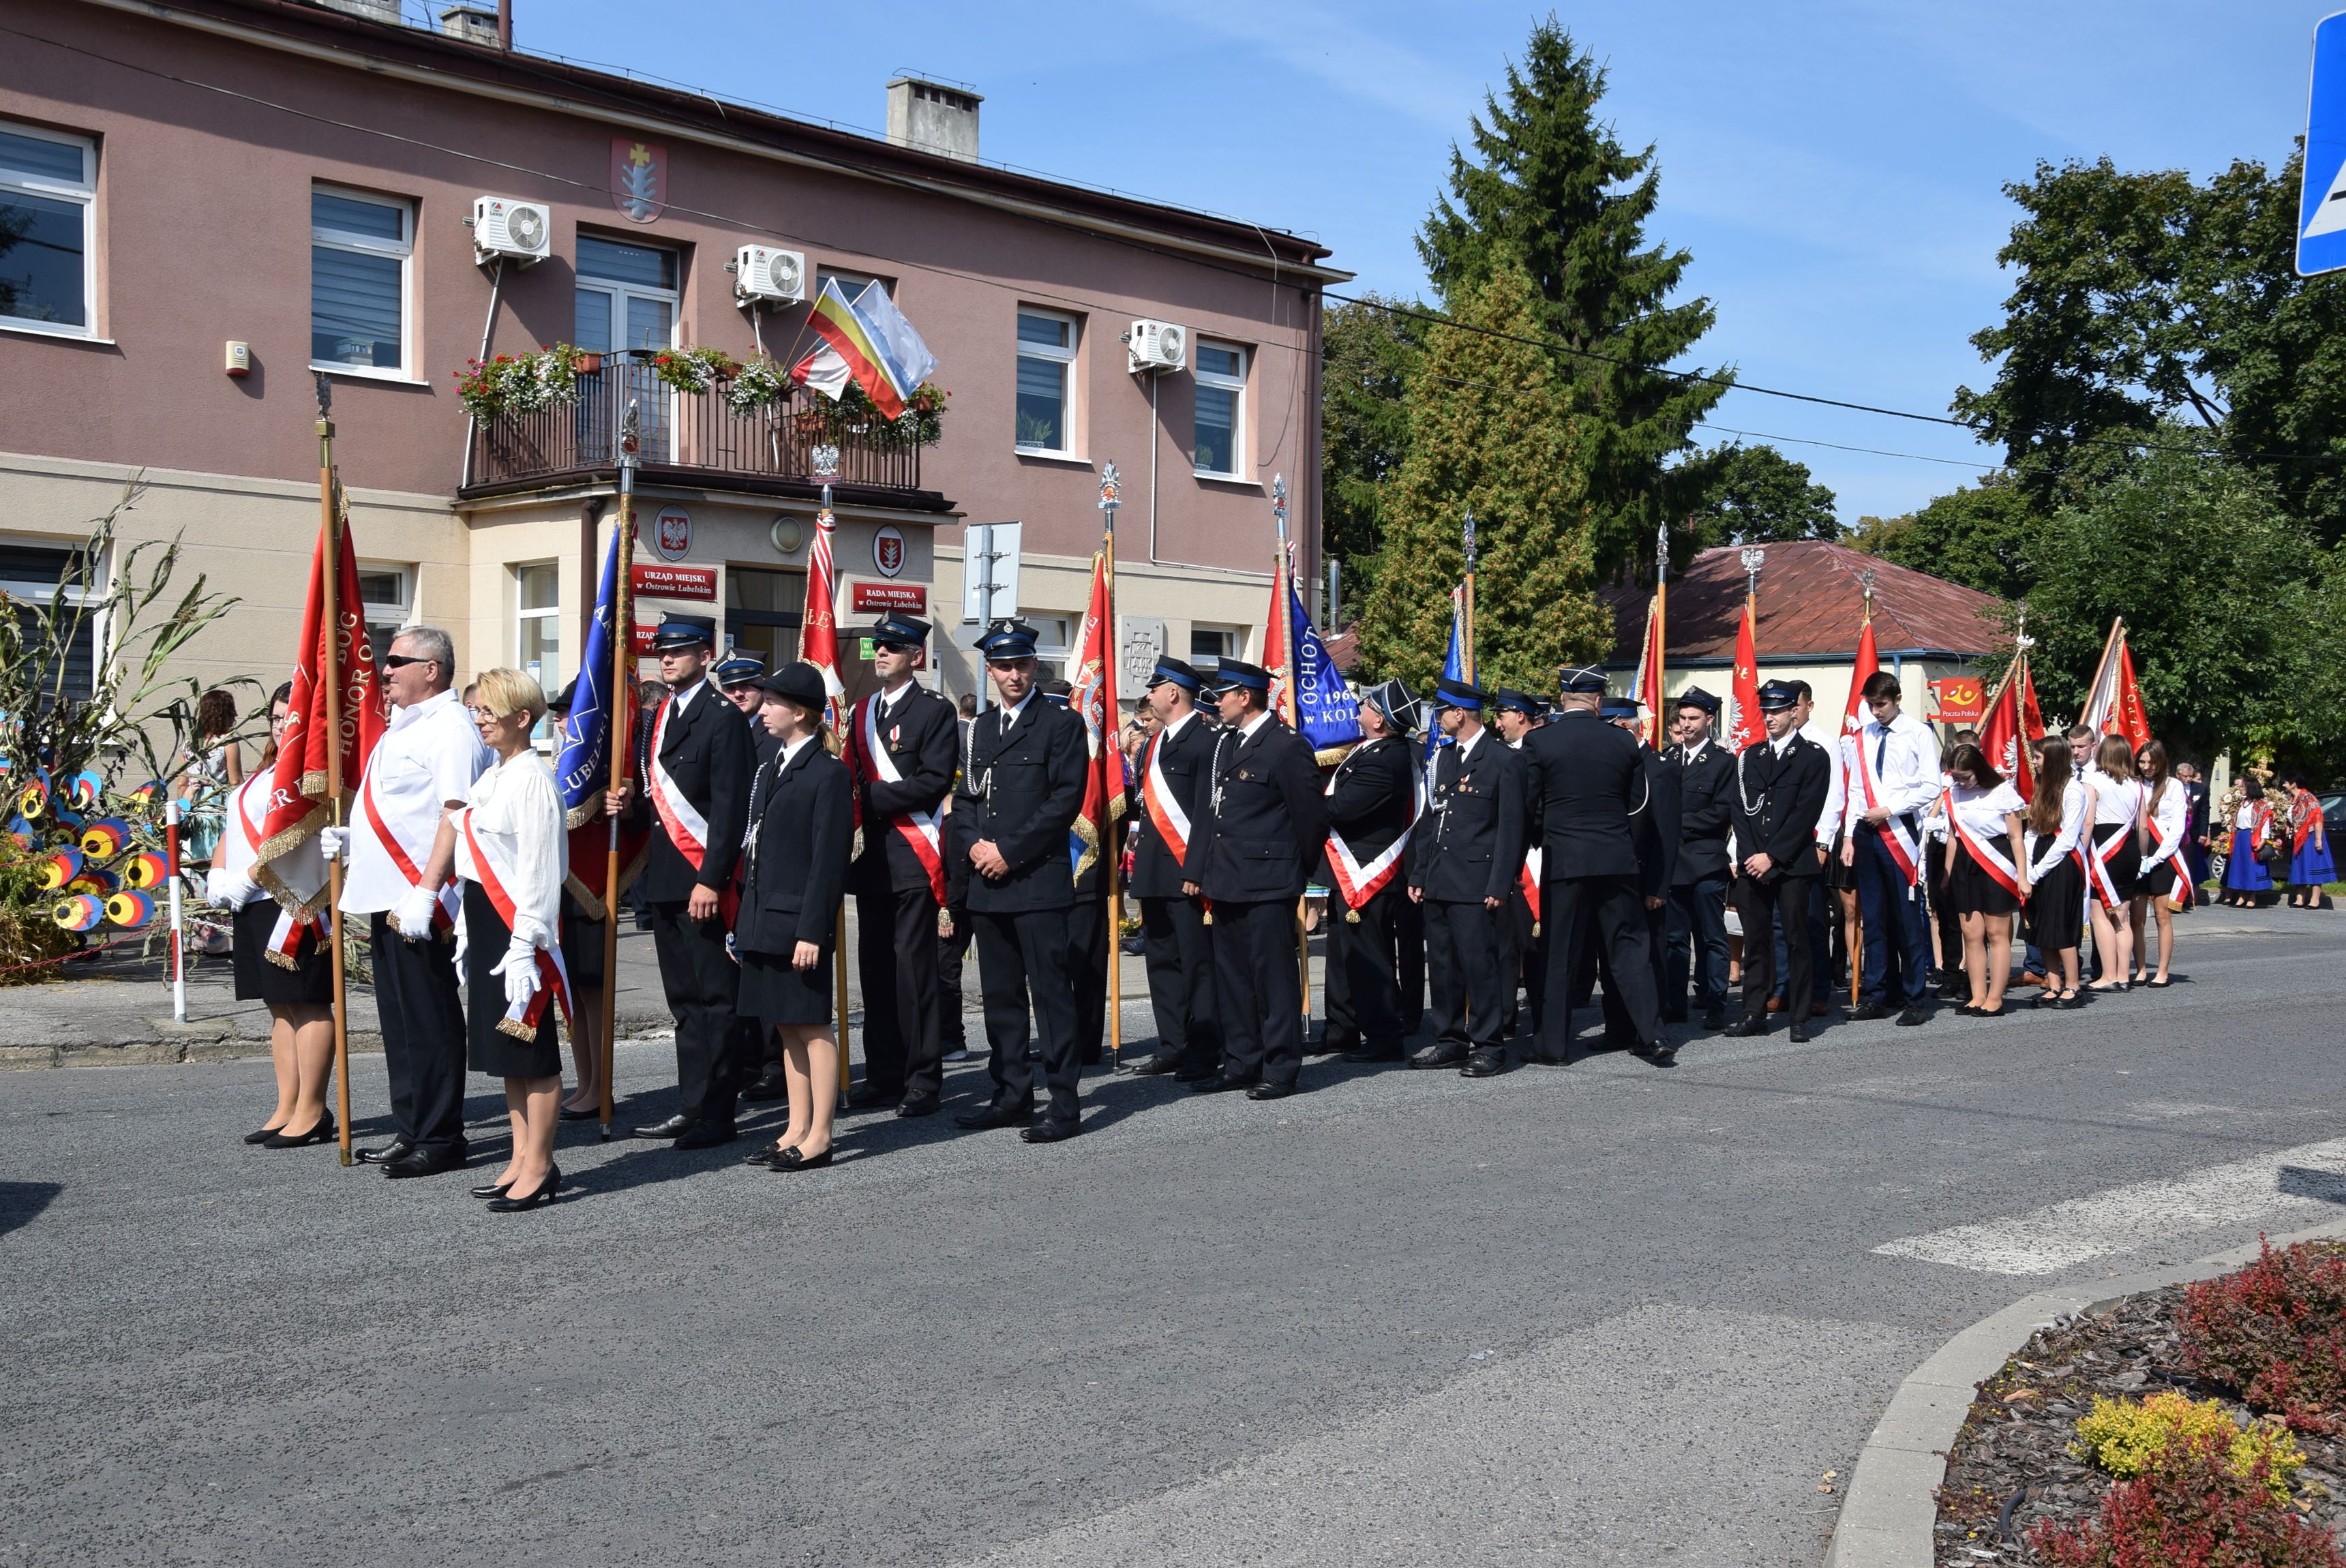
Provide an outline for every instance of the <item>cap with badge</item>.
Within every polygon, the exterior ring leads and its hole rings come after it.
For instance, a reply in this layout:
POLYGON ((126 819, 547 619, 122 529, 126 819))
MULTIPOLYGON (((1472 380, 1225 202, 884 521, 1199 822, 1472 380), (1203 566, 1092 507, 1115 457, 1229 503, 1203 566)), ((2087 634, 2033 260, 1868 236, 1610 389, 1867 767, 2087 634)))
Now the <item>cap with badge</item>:
POLYGON ((1594 666, 1566 667, 1558 671, 1558 690, 1564 694, 1581 695, 1601 694, 1606 689, 1607 680, 1605 670, 1594 666))
POLYGON ((996 620, 990 625, 977 646, 988 663, 1008 662, 1035 657, 1038 635, 1031 626, 1018 620, 996 620))
POLYGON ((882 616, 864 636, 878 647, 911 651, 923 648, 931 630, 928 623, 910 616, 892 612, 882 616))
POLYGON ((1722 705, 1718 697, 1698 686, 1690 686, 1675 699, 1677 707, 1695 707, 1716 718, 1722 705))
POLYGON ((1196 697, 1200 691, 1203 684, 1198 671, 1186 661, 1168 656, 1159 656, 1148 678, 1144 684, 1148 689, 1162 684, 1174 684, 1196 697))
POLYGON ((763 691, 798 705, 811 713, 820 713, 825 707, 829 694, 821 671, 801 660, 786 664, 759 683, 763 691))
POLYGON ((1437 680, 1435 690, 1427 701, 1434 708, 1454 708, 1479 713, 1488 699, 1489 694, 1470 683, 1444 676, 1437 680))
POLYGON ((1494 692, 1491 706, 1495 712, 1513 712, 1534 719, 1544 718, 1548 711, 1545 703, 1523 692, 1511 688, 1500 687, 1494 692))
POLYGON ((1360 700, 1372 708, 1399 731, 1405 734, 1415 728, 1419 702, 1403 681, 1394 678, 1363 689, 1360 700))
POLYGON ((714 666, 712 673, 719 687, 728 689, 758 684, 767 674, 763 659, 755 656, 737 653, 719 661, 714 666))
POLYGON ((1268 694, 1270 682, 1270 673, 1260 666, 1231 658, 1221 659, 1213 687, 1218 692, 1239 688, 1268 694))
POLYGON ((666 619, 659 624, 652 636, 652 647, 658 652, 680 650, 696 647, 714 647, 713 635, 709 627, 699 622, 682 619, 666 619))
POLYGON ((1642 711, 1640 706, 1634 698, 1619 696, 1606 695, 1599 700, 1599 716, 1609 721, 1633 721, 1638 718, 1642 711))
POLYGON ((1766 712, 1782 711, 1798 706, 1799 697, 1796 688, 1790 683, 1780 680, 1772 679, 1763 683, 1758 688, 1757 697, 1760 711, 1766 712))

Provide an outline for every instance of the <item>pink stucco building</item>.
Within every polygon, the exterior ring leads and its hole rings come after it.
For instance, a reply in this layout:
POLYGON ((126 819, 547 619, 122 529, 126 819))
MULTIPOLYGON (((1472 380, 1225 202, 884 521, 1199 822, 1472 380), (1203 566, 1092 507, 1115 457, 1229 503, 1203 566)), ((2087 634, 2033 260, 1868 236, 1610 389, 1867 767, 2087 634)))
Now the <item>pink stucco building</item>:
POLYGON ((1271 480, 1285 475, 1309 571, 1319 514, 1318 336, 1327 251, 1297 236, 1042 178, 978 161, 978 95, 954 83, 890 82, 883 140, 499 47, 495 11, 452 7, 436 29, 401 24, 399 0, 0 0, 0 585, 39 582, 134 475, 145 480, 128 537, 185 536, 192 564, 244 597, 240 612, 190 652, 197 674, 278 676, 289 660, 317 514, 312 371, 327 371, 372 621, 446 626, 466 668, 535 664, 549 687, 573 676, 591 574, 615 517, 610 424, 632 396, 650 428, 639 493, 646 548, 688 568, 638 614, 704 614, 745 647, 791 652, 825 446, 835 446, 842 599, 917 596, 948 635, 937 676, 948 692, 974 689, 963 575, 964 524, 1023 524, 1018 608, 1062 644, 1082 611, 1104 464, 1121 468, 1120 632, 1128 652, 1245 653, 1259 636, 1272 552, 1271 480), (662 386, 642 361, 654 349, 713 344, 738 358, 803 356, 807 300, 831 276, 852 290, 877 281, 928 341, 951 399, 939 443, 915 450, 857 433, 823 440, 796 402, 751 417, 662 386), (453 377, 486 345, 493 355, 566 341, 599 353, 574 406, 470 427, 453 377), (1134 369, 1135 322, 1178 326, 1171 368, 1134 369))

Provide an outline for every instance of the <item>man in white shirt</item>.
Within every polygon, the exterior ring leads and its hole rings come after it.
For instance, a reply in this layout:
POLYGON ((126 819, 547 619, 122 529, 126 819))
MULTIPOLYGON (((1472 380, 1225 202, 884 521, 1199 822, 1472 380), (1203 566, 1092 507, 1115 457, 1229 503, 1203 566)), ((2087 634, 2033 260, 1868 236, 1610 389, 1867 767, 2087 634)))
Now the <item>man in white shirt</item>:
POLYGON ((1862 1003, 1855 1017, 1878 1020, 1896 1009, 1898 1023, 1912 1026, 1928 1022, 1924 1004, 1931 958, 1930 934, 1916 882, 1922 859, 1921 816, 1941 790, 1938 747, 1926 724, 1902 715, 1898 677, 1880 669, 1866 681, 1860 694, 1872 716, 1855 738, 1855 769, 1847 795, 1842 860, 1855 871, 1863 929, 1862 1003))
POLYGON ((348 860, 341 910, 366 920, 395 1135, 392 1144, 358 1153, 393 1178, 421 1176, 463 1166, 469 1153, 462 1118, 467 1043, 454 962, 452 884, 429 885, 429 869, 454 861, 454 834, 445 813, 461 805, 494 759, 454 691, 453 644, 445 632, 420 625, 401 629, 381 662, 382 685, 394 708, 386 731, 367 762, 349 828, 321 835, 327 852, 348 860))

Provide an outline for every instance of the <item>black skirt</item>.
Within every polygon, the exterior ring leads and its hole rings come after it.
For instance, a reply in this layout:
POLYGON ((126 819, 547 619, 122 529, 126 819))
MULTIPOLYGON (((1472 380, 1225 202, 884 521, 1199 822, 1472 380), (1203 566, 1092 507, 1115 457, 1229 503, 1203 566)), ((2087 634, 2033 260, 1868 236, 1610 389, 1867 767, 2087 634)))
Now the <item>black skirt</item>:
MULTIPOLYGON (((1958 914, 1978 914, 1989 916, 2008 916, 2020 909, 2019 900, 1984 868, 1967 847, 1959 840, 1950 849, 1946 891, 1949 907, 1958 914)), ((2008 850, 2008 835, 1998 835, 1990 841, 1991 847, 2008 850)))
POLYGON ((562 1069, 557 1023, 559 1008, 549 1000, 534 1037, 523 1040, 498 1028, 506 1010, 503 976, 491 972, 506 953, 513 933, 481 884, 468 879, 462 881, 467 943, 464 975, 467 1008, 467 1066, 473 1071, 496 1077, 527 1079, 559 1076, 562 1069))
POLYGON ((757 1019, 766 1032, 780 1024, 803 1025, 830 1023, 833 1018, 833 949, 826 943, 816 965, 803 972, 795 968, 787 957, 744 952, 736 1010, 740 1015, 757 1019))
POLYGON ((2047 953, 2076 949, 2080 943, 2084 917, 2085 889, 2082 871, 2074 855, 2064 855, 2031 889, 2029 902, 2030 936, 2040 950, 2047 953))
POLYGON ((2163 899, 2178 908, 2188 908, 2195 900, 2195 891, 2183 862, 2183 853, 2175 854, 2136 879, 2138 895, 2163 899))
POLYGON ((567 974, 573 987, 599 986, 604 977, 605 922, 586 917, 566 893, 562 902, 560 919, 560 944, 567 974))
MULTIPOLYGON (((2096 824, 2092 830, 2093 844, 2097 850, 2115 835, 2124 834, 2124 840, 2106 861, 2109 882, 2114 886, 2116 898, 2122 902, 2132 899, 2143 891, 2139 885, 2139 851, 2134 827, 2113 824, 2096 824)), ((2088 887, 2098 887, 2098 879, 2088 887)))
POLYGON ((286 968, 268 957, 268 945, 281 910, 273 898, 262 897, 242 906, 234 913, 232 953, 235 1000, 258 1001, 272 1006, 331 1006, 332 1000, 332 955, 313 927, 304 927, 294 952, 294 968, 286 968))
POLYGON ((1846 835, 1837 834, 1831 844, 1823 872, 1824 883, 1827 888, 1845 891, 1854 891, 1857 886, 1855 867, 1842 865, 1841 855, 1841 845, 1846 841, 1846 835))

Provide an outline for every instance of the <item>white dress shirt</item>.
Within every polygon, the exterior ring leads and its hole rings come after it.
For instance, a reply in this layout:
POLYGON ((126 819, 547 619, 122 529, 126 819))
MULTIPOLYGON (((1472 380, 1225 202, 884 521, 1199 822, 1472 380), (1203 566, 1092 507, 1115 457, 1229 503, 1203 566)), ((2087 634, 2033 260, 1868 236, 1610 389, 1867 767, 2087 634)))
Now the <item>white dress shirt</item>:
POLYGON ((552 772, 534 750, 525 749, 513 758, 495 763, 473 783, 455 841, 454 868, 460 878, 486 884, 470 839, 477 838, 500 886, 514 901, 513 935, 532 946, 549 950, 558 946, 559 903, 566 872, 565 814, 552 772))
POLYGON ((1027 697, 1015 706, 1001 705, 996 708, 999 715, 997 735, 1005 738, 1027 708, 1036 700, 1036 692, 1031 688, 1027 697))
MULTIPOLYGON (((424 866, 447 803, 466 801, 474 781, 495 760, 453 689, 395 710, 368 762, 361 786, 420 874, 424 866)), ((413 886, 374 829, 372 818, 362 799, 352 814, 347 851, 349 866, 341 906, 346 914, 363 915, 394 910, 413 886)))
POLYGON ((2146 874, 2154 867, 2176 856, 2181 848, 2188 817, 2188 796, 2182 785, 2170 779, 2165 785, 2164 792, 2152 816, 2152 822, 2157 830, 2156 843, 2150 852, 2142 859, 2141 871, 2146 874))
POLYGON ((2087 773, 2086 783, 2094 797, 2093 822, 2096 827, 2106 826, 2131 827, 2138 818, 2147 791, 2138 779, 2112 776, 2096 768, 2087 773))
POLYGON ((2025 814, 2026 803, 2008 779, 1984 788, 1951 783, 1950 789, 1955 825, 1983 843, 1991 843, 2008 830, 2005 816, 2025 814))
POLYGON ((2030 878, 2032 883, 2042 880, 2062 858, 2076 848, 2083 831, 2086 796, 2083 785, 2074 776, 2064 785, 2060 823, 2057 832, 2048 836, 2029 829, 2025 830, 2026 847, 2031 862, 2030 878))
POLYGON ((1845 809, 1845 827, 1853 832, 1871 805, 1886 808, 1893 817, 1927 809, 1942 789, 1938 746, 1926 725, 1901 712, 1886 728, 1878 720, 1869 719, 1853 740, 1864 765, 1871 765, 1879 799, 1869 803, 1862 781, 1851 780, 1845 809))
POLYGON ((1247 740, 1251 739, 1262 726, 1270 721, 1273 715, 1267 709, 1239 728, 1239 743, 1243 744, 1247 740))

